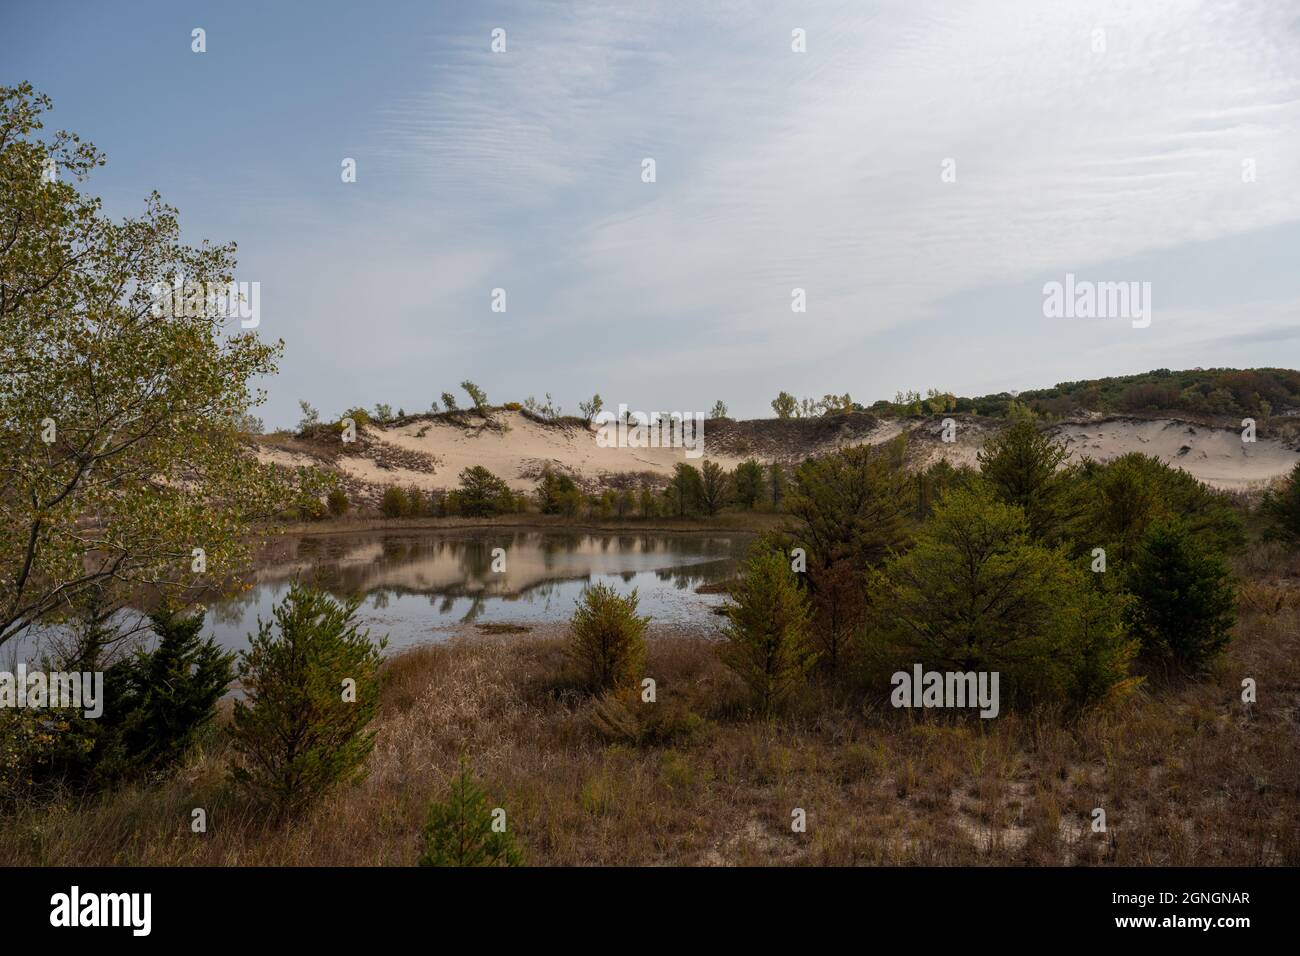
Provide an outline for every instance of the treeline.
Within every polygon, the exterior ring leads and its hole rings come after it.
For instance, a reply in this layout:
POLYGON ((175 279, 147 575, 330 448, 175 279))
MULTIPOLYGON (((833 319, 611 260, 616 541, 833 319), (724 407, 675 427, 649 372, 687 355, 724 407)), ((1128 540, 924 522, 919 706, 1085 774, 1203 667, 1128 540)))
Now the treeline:
POLYGON ((1062 418, 1089 412, 1112 413, 1172 412, 1200 415, 1251 416, 1262 419, 1300 404, 1300 372, 1286 369, 1258 369, 1240 370, 1226 369, 1158 370, 1139 374, 1061 383, 1051 388, 999 393, 971 398, 931 389, 924 396, 914 391, 897 393, 894 400, 879 400, 864 410, 887 415, 915 415, 954 412, 1006 418, 1031 417, 1062 418))
MULTIPOLYGON (((388 485, 382 492, 378 511, 386 518, 433 517, 483 517, 527 513, 601 519, 709 517, 731 507, 746 511, 775 510, 780 508, 788 482, 787 468, 776 462, 765 465, 751 458, 729 471, 715 462, 704 461, 699 469, 688 463, 678 463, 666 483, 644 477, 638 486, 585 492, 571 476, 546 466, 532 493, 512 490, 503 479, 479 465, 461 471, 458 488, 425 490, 415 486, 388 485)), ((351 502, 340 489, 334 489, 323 507, 307 517, 342 516, 350 510, 351 502)))

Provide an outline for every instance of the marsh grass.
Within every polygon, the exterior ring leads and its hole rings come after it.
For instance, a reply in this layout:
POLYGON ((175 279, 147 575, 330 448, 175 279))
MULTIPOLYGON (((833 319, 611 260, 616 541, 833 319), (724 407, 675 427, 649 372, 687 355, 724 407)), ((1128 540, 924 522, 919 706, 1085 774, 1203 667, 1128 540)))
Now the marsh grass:
MULTIPOLYGON (((377 737, 363 782, 333 790, 309 811, 287 824, 274 826, 226 784, 227 754, 221 733, 213 731, 178 773, 97 797, 64 799, 21 810, 0 825, 0 865, 413 865, 430 798, 443 798, 463 752, 487 791, 507 810, 509 825, 532 865, 979 865, 1300 865, 1300 606, 1287 600, 1244 602, 1236 639, 1208 676, 1196 682, 1152 679, 1126 702, 1074 718, 1047 710, 1005 713, 993 721, 897 711, 842 690, 813 685, 781 715, 762 719, 748 712, 743 687, 717 660, 715 640, 650 628, 645 672, 657 681, 658 702, 642 705, 636 696, 619 707, 661 707, 665 716, 625 715, 647 733, 602 733, 599 710, 609 702, 582 691, 568 670, 560 635, 474 636, 406 651, 387 662, 377 737), (1243 677, 1257 680, 1260 701, 1248 709, 1240 700, 1243 677), (791 810, 806 809, 808 832, 791 832, 791 810), (206 809, 208 832, 191 833, 191 812, 206 809), (1107 833, 1092 833, 1092 810, 1106 811, 1107 833)), ((1276 577, 1257 586, 1285 589, 1276 577)))

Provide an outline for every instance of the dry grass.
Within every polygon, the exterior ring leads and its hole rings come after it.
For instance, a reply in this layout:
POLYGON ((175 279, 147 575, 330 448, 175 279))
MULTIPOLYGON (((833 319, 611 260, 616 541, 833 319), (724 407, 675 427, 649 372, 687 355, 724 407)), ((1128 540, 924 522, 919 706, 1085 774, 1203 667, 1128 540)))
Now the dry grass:
POLYGON ((311 813, 288 827, 274 827, 227 788, 221 744, 199 754, 175 777, 79 803, 72 800, 23 811, 0 826, 0 865, 411 865, 419 854, 419 835, 429 799, 442 793, 463 749, 535 865, 995 864, 1300 865, 1300 607, 1260 596, 1268 589, 1289 592, 1290 564, 1279 560, 1244 607, 1237 639, 1212 673, 1198 683, 1150 684, 1117 708, 1071 719, 1046 712, 1004 715, 993 721, 909 716, 851 694, 816 687, 778 721, 747 718, 732 676, 718 664, 708 638, 652 632, 646 670, 657 680, 657 701, 587 698, 568 681, 562 641, 553 629, 523 636, 468 636, 448 645, 416 648, 391 659, 367 781, 334 791, 311 813), (1249 709, 1239 700, 1244 676, 1258 681, 1259 702, 1249 709), (190 832, 191 810, 208 810, 208 833, 190 832), (793 809, 807 811, 807 833, 791 832, 793 809), (1092 833, 1092 812, 1106 812, 1107 833, 1092 833))

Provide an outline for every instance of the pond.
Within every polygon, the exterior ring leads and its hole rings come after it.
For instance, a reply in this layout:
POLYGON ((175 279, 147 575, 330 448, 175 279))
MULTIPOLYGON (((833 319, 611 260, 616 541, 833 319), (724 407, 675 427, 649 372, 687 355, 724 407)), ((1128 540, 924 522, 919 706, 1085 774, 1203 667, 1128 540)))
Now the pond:
POLYGON ((206 626, 224 647, 246 648, 248 634, 256 630, 259 616, 266 621, 295 578, 316 584, 339 596, 361 596, 358 618, 374 637, 388 635, 390 649, 444 639, 469 624, 549 623, 568 620, 585 585, 602 581, 624 594, 637 589, 640 611, 662 625, 699 627, 715 620, 710 610, 722 603, 722 595, 696 593, 699 586, 720 582, 733 575, 751 537, 742 534, 602 533, 498 529, 459 531, 407 531, 291 536, 275 539, 247 580, 250 588, 239 596, 211 601, 206 626))
MULTIPOLYGON (((753 537, 745 533, 585 532, 496 528, 453 531, 414 530, 278 536, 270 539, 244 580, 241 594, 208 597, 204 631, 229 650, 244 649, 260 618, 271 622, 273 609, 296 579, 319 586, 338 597, 359 596, 358 620, 376 638, 387 636, 389 650, 445 639, 471 625, 535 625, 568 621, 585 585, 602 581, 623 594, 638 590, 639 612, 663 628, 712 629, 719 620, 711 612, 725 600, 721 594, 697 593, 697 588, 731 578, 753 537)), ((39 627, 19 636, 0 651, 0 670, 67 653, 67 633, 59 627, 39 627)), ((148 635, 147 621, 140 611, 122 611, 115 618, 123 633, 148 635)))

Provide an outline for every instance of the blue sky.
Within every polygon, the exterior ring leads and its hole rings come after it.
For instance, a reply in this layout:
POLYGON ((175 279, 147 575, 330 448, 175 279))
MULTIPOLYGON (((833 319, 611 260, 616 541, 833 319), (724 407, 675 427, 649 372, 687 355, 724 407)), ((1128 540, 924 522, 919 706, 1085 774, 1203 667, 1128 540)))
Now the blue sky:
POLYGON ((293 424, 301 397, 328 413, 381 401, 415 411, 468 376, 498 402, 551 392, 569 411, 593 392, 636 409, 706 410, 721 397, 738 416, 766 415, 775 392, 851 394, 862 402, 929 385, 973 394, 1166 366, 1300 366, 1300 12, 1291 4, 1163 0, 1116 2, 657 3, 0 3, 0 83, 29 80, 56 101, 49 126, 75 130, 109 156, 90 184, 115 216, 137 213, 151 188, 180 209, 187 239, 239 242, 239 280, 261 282, 262 333, 287 342, 280 375, 268 382, 267 425, 293 424), (1070 272, 1085 280, 1152 282, 1153 323, 1141 330, 1122 319, 1047 319, 1042 286, 1070 272), (808 312, 791 313, 792 288, 806 289, 808 312), (357 183, 340 182, 344 157, 357 160, 357 183), (490 311, 492 289, 506 289, 508 312, 490 311), (642 158, 655 158, 657 182, 641 182, 642 158), (193 28, 206 30, 207 53, 191 52, 193 28), (495 27, 506 30, 506 53, 489 50, 495 27), (805 30, 807 53, 791 51, 793 29, 805 30), (944 160, 955 160, 956 181, 942 179, 944 160))

